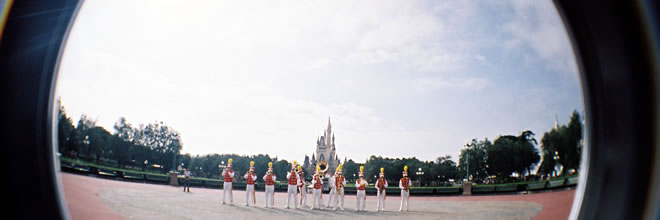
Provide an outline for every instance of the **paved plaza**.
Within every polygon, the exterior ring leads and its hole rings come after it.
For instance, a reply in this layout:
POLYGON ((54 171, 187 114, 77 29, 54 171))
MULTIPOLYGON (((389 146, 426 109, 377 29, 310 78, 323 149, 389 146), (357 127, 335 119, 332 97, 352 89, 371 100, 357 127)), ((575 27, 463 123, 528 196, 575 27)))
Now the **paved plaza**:
MULTIPOLYGON (((385 212, 375 212, 376 204, 376 196, 367 196, 367 212, 356 212, 356 197, 350 194, 345 197, 344 211, 325 209, 321 210, 299 209, 284 209, 286 202, 286 193, 275 193, 275 208, 264 208, 264 192, 256 192, 256 207, 245 207, 245 191, 234 190, 234 205, 221 205, 222 189, 191 188, 191 193, 183 192, 181 187, 117 181, 64 173, 62 176, 64 192, 72 219, 218 219, 289 219, 293 218, 310 219, 401 219, 406 218, 431 219, 547 219, 566 218, 573 198, 574 190, 523 195, 472 196, 422 197, 411 197, 410 201, 411 207, 409 212, 398 212, 400 197, 387 195, 385 212)), ((323 198, 325 206, 328 196, 324 193, 323 198)), ((312 197, 310 193, 307 198, 310 206, 312 197)))

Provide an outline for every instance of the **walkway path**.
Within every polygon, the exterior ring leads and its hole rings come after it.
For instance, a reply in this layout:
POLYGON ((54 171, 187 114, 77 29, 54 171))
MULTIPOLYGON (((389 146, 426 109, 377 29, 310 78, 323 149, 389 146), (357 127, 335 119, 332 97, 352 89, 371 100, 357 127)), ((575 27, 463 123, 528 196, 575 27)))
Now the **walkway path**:
MULTIPOLYGON (((567 219, 575 190, 521 195, 459 196, 433 197, 410 197, 411 208, 409 212, 398 212, 400 197, 388 195, 386 202, 386 212, 375 212, 376 196, 367 196, 367 212, 355 212, 355 196, 347 195, 345 199, 344 211, 297 209, 284 209, 286 201, 286 193, 276 193, 275 209, 263 208, 264 196, 263 192, 257 192, 257 207, 244 207, 245 191, 234 191, 234 206, 220 204, 222 191, 217 189, 191 188, 192 193, 183 193, 181 187, 116 181, 78 175, 62 173, 64 193, 72 219, 223 219, 227 218, 238 219, 289 219, 293 216, 308 219, 334 219, 338 218, 379 219, 503 219, 567 219)), ((327 202, 327 193, 322 198, 327 202)), ((307 197, 310 205, 312 196, 307 197)))

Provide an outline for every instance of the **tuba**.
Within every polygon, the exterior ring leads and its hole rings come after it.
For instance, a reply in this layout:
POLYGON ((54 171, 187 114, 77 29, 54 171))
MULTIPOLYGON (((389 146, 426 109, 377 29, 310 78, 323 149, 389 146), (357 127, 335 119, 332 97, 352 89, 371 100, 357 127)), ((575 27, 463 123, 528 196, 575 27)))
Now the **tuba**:
POLYGON ((320 169, 320 173, 323 174, 325 174, 329 167, 328 166, 328 162, 326 161, 320 161, 317 165, 320 169))

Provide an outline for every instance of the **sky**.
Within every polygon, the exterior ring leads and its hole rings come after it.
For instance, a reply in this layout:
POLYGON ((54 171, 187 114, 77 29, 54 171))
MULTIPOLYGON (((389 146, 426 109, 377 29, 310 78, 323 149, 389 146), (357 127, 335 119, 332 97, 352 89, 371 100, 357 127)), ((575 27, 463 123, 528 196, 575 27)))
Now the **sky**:
POLYGON ((474 138, 495 140, 499 135, 517 135, 526 130, 533 130, 538 140, 558 122, 566 124, 572 111, 583 112, 582 94, 574 55, 566 31, 551 1, 520 0, 500 1, 415 1, 393 0, 361 1, 152 1, 94 0, 83 4, 72 28, 63 54, 56 90, 68 114, 76 123, 82 113, 96 120, 98 124, 113 133, 113 124, 122 116, 135 126, 160 120, 180 133, 183 141, 182 152, 194 155, 211 153, 266 154, 284 159, 301 161, 314 152, 317 139, 324 131, 330 118, 336 138, 337 156, 363 162, 372 154, 387 157, 416 157, 422 160, 435 160, 438 156, 451 155, 455 161, 466 142, 474 138))

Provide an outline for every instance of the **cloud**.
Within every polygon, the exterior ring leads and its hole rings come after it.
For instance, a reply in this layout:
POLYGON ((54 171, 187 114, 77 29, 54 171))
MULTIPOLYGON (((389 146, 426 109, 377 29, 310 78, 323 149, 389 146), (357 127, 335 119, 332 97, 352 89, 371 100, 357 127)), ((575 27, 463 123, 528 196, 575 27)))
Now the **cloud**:
POLYGON ((435 77, 429 77, 425 78, 420 78, 412 80, 412 86, 415 92, 422 94, 427 94, 439 90, 443 90, 466 89, 478 91, 484 89, 489 83, 488 79, 484 78, 474 77, 454 78, 435 77))
MULTIPOLYGON (((399 156, 417 156, 424 160, 455 151, 468 139, 506 131, 515 131, 544 107, 528 100, 554 94, 565 87, 549 88, 523 100, 531 105, 524 108, 513 101, 521 86, 500 86, 504 80, 511 85, 511 79, 539 80, 524 74, 544 68, 554 70, 569 69, 572 58, 567 38, 557 33, 564 33, 560 22, 549 2, 513 1, 511 5, 468 0, 435 1, 368 0, 364 1, 263 1, 256 4, 250 1, 207 1, 201 4, 139 2, 131 8, 125 7, 127 1, 90 1, 83 6, 71 33, 63 59, 57 91, 67 109, 76 117, 82 112, 99 119, 99 124, 110 129, 119 116, 125 116, 133 125, 161 120, 181 132, 185 144, 183 152, 202 153, 279 154, 280 158, 300 158, 313 150, 315 138, 327 127, 327 116, 331 117, 337 135, 339 155, 360 160, 372 154, 399 156), (527 69, 520 68, 518 59, 505 59, 500 57, 527 57, 527 69), (496 103, 503 94, 512 99, 506 103, 496 103), (486 114, 479 112, 484 105, 494 110, 486 114), (521 121, 514 125, 499 121, 521 121), (517 109, 523 109, 517 115, 509 116, 517 109)), ((557 105, 573 110, 559 99, 557 105)))
POLYGON ((474 55, 474 59, 480 62, 485 63, 487 62, 487 60, 485 56, 477 54, 478 55, 474 55))
POLYGON ((551 1, 515 0, 511 0, 510 2, 515 14, 511 20, 501 26, 501 30, 510 34, 512 38, 505 43, 513 48, 522 47, 531 48, 534 54, 528 58, 544 63, 544 67, 548 69, 562 72, 572 76, 572 82, 577 74, 577 68, 571 45, 564 27, 560 19, 557 11, 551 1))

